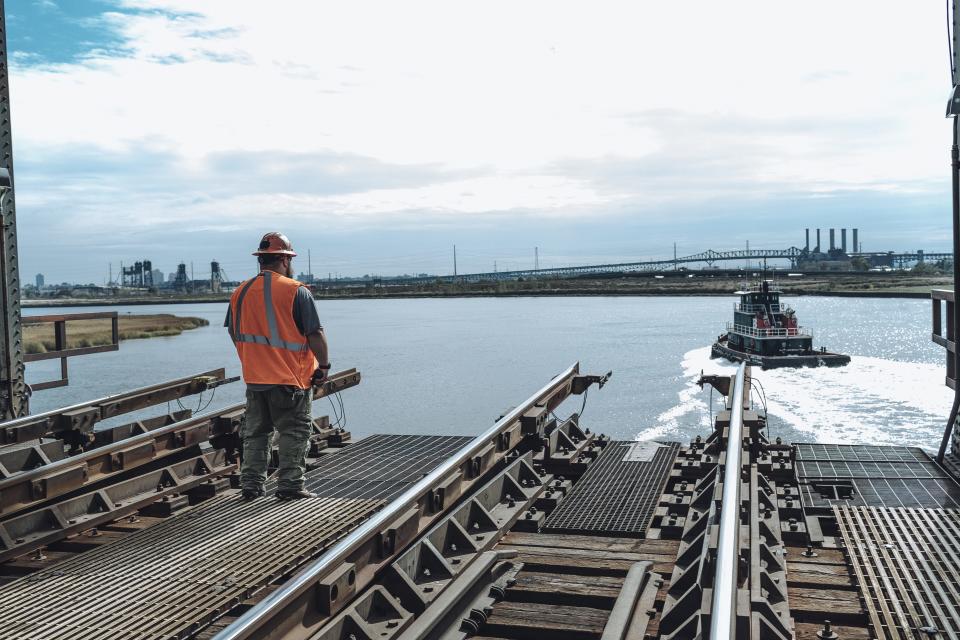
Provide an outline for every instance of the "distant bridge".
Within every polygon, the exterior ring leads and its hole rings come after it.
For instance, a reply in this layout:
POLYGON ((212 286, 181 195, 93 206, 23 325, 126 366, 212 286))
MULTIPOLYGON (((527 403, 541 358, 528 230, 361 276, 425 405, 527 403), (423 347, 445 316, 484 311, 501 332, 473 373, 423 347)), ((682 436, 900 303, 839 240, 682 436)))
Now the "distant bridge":
POLYGON ((735 261, 756 263, 757 268, 764 260, 789 260, 791 269, 801 267, 808 259, 813 265, 820 261, 844 260, 863 256, 872 266, 890 266, 899 269, 918 262, 952 261, 953 253, 917 251, 904 253, 886 252, 868 252, 831 255, 827 253, 813 252, 795 247, 784 249, 759 249, 722 251, 708 250, 700 253, 669 259, 532 269, 461 274, 379 278, 375 277, 337 279, 336 284, 359 284, 379 281, 394 284, 409 284, 433 282, 472 282, 556 277, 561 278, 585 275, 597 275, 623 273, 652 273, 672 271, 690 265, 704 265, 711 267, 717 262, 735 261))
MULTIPOLYGON (((395 283, 439 282, 472 282, 529 278, 569 277, 582 275, 647 272, 662 272, 677 269, 681 266, 700 264, 712 267, 714 263, 727 261, 756 262, 759 267, 759 261, 776 259, 789 260, 792 269, 806 258, 813 260, 831 260, 827 254, 815 253, 795 247, 785 249, 759 249, 723 251, 711 250, 678 258, 631 262, 491 272, 389 279, 395 283)), ((900 267, 917 262, 934 262, 953 259, 953 254, 918 251, 911 253, 877 252, 867 253, 851 253, 849 257, 864 257, 873 265, 885 265, 900 267)))

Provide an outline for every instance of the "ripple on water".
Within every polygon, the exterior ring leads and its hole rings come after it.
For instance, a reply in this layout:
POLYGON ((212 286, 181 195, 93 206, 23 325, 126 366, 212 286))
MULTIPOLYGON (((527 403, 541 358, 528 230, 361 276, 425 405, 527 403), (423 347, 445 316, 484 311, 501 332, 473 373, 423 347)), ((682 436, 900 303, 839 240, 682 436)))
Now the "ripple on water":
MULTIPOLYGON (((770 418, 771 435, 794 441, 922 446, 930 450, 938 447, 952 399, 952 393, 943 383, 944 369, 940 365, 899 361, 856 355, 848 366, 833 368, 787 368, 764 371, 754 368, 754 377, 762 388, 770 418)), ((710 347, 689 350, 684 356, 682 364, 684 382, 674 406, 658 415, 656 423, 638 434, 637 439, 666 438, 686 440, 691 420, 704 432, 709 431, 711 422, 710 394, 695 384, 701 374, 733 374, 737 366, 725 360, 710 358, 710 347)), ((713 393, 713 413, 723 408, 717 393, 713 393)))

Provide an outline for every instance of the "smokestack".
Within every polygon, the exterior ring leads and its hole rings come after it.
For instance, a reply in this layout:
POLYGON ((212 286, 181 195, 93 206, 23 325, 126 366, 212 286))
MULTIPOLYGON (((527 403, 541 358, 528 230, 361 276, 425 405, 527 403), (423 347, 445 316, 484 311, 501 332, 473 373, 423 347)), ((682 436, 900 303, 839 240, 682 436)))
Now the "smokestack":
POLYGON ((852 232, 852 237, 853 253, 859 253, 860 249, 859 250, 858 237, 858 229, 853 227, 852 232))
POLYGON ((830 227, 829 232, 829 250, 832 251, 835 249, 835 229, 830 227))
POLYGON ((810 249, 810 229, 806 227, 805 233, 806 231, 806 236, 805 249, 808 253, 810 249))
POLYGON ((820 228, 816 228, 816 252, 820 252, 821 241, 821 237, 820 228))
POLYGON ((844 253, 848 252, 847 251, 847 229, 842 227, 841 232, 841 248, 844 253))

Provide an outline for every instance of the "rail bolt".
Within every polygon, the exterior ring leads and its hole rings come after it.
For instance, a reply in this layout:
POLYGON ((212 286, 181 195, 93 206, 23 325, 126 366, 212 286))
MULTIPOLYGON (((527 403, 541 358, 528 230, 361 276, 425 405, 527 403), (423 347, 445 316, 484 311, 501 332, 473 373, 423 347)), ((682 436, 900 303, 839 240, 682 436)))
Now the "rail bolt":
POLYGON ((818 631, 816 635, 818 639, 823 640, 838 640, 839 636, 832 630, 830 620, 824 620, 823 626, 822 630, 818 631))

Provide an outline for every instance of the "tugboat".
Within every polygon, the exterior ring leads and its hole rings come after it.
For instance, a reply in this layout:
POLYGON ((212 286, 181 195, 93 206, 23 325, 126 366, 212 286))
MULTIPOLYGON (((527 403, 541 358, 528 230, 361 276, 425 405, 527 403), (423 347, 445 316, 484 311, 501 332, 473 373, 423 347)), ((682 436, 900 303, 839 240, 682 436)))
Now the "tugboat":
POLYGON ((850 363, 850 356, 826 351, 823 347, 814 351, 812 333, 798 325, 795 311, 780 302, 780 288, 767 279, 734 293, 740 296, 740 303, 735 306, 734 323, 727 323, 727 333, 718 337, 712 347, 711 358, 722 357, 735 362, 743 362, 766 369, 782 367, 817 366, 842 366, 850 363))

